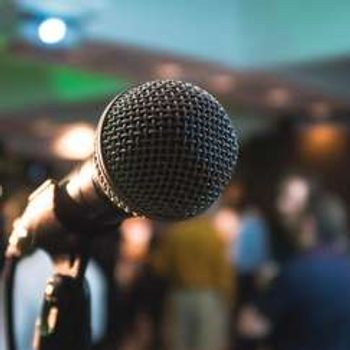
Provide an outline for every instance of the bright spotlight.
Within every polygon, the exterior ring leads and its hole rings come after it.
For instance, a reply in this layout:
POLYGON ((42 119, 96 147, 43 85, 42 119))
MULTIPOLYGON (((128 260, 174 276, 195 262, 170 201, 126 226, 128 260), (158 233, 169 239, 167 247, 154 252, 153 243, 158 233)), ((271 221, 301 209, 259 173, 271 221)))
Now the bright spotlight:
POLYGON ((82 160, 87 158, 93 153, 95 132, 93 127, 88 124, 77 124, 65 128, 55 142, 53 146, 53 150, 56 155, 60 157, 65 159, 76 160, 82 160))
POLYGON ((62 19, 56 18, 49 18, 45 20, 39 25, 38 31, 38 35, 41 41, 46 44, 55 44, 61 41, 65 38, 67 30, 67 28, 66 24, 62 19))

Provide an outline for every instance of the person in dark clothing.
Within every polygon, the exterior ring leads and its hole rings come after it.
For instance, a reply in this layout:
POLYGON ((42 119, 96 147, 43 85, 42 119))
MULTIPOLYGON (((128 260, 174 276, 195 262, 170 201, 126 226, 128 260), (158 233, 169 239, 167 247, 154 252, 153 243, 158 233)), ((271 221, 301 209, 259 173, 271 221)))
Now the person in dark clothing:
POLYGON ((328 195, 311 199, 309 205, 292 226, 291 234, 295 245, 295 255, 282 268, 280 274, 263 297, 256 303, 255 315, 250 308, 248 320, 247 324, 261 323, 264 319, 269 321, 271 330, 271 342, 274 349, 283 350, 345 350, 350 348, 350 260, 347 255, 347 248, 345 239, 347 230, 345 216, 345 211, 337 199, 328 195))
POLYGON ((290 350, 341 350, 350 349, 350 262, 346 255, 322 248, 316 248, 296 258, 288 264, 274 284, 271 290, 259 306, 260 310, 272 323, 274 327, 272 341, 277 349, 290 350))

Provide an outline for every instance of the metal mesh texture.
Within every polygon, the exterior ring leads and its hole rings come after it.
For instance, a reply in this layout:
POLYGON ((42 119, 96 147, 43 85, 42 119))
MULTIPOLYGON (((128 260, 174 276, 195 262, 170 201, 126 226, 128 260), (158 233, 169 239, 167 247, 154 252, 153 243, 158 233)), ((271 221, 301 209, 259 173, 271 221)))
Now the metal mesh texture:
POLYGON ((137 215, 143 215, 152 219, 169 220, 185 219, 196 215, 207 209, 218 197, 232 176, 238 153, 238 144, 236 135, 229 118, 221 105, 207 92, 188 83, 170 80, 148 82, 131 89, 120 95, 107 107, 100 121, 96 146, 95 159, 98 175, 97 181, 104 192, 117 207, 137 215))

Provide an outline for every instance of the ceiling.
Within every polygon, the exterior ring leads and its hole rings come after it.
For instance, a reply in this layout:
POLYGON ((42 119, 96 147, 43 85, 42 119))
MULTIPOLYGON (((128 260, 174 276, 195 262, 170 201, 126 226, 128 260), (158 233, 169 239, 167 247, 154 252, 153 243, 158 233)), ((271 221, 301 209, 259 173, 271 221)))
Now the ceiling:
POLYGON ((82 30, 84 38, 88 40, 132 45, 158 51, 166 51, 172 54, 223 64, 235 70, 239 69, 270 68, 275 66, 327 59, 350 53, 349 32, 349 20, 350 2, 346 0, 193 0, 175 0, 171 1, 155 0, 91 0, 87 2, 82 0, 60 1, 54 0, 16 0, 17 11, 26 15, 39 17, 56 16, 78 24, 82 30))

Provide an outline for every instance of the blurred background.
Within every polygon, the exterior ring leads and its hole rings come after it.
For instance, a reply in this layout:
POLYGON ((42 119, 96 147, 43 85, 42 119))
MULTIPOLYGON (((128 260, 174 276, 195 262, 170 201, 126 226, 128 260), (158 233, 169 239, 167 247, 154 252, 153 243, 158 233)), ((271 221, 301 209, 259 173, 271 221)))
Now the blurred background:
MULTIPOLYGON (((241 147, 239 164, 232 182, 221 199, 207 215, 179 225, 169 225, 140 219, 126 220, 113 237, 100 237, 94 242, 93 257, 89 279, 93 293, 94 339, 98 349, 132 350, 155 349, 213 350, 228 349, 348 349, 350 345, 345 325, 350 327, 350 266, 348 260, 348 237, 350 146, 350 57, 349 24, 350 2, 346 0, 178 0, 174 1, 76 0, 0 0, 0 249, 2 253, 13 222, 25 205, 28 194, 48 177, 59 178, 80 161, 92 154, 95 127, 101 113, 111 97, 131 86, 152 79, 176 79, 190 81, 208 90, 223 104, 238 131, 241 147)), ((26 311, 18 311, 16 318, 20 350, 30 350, 32 329, 46 279, 51 273, 49 260, 41 252, 24 260, 17 279, 27 292, 18 293, 18 302, 26 311), (33 282, 28 269, 43 277, 33 282)))

